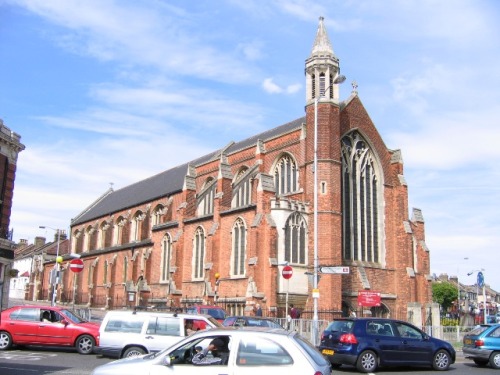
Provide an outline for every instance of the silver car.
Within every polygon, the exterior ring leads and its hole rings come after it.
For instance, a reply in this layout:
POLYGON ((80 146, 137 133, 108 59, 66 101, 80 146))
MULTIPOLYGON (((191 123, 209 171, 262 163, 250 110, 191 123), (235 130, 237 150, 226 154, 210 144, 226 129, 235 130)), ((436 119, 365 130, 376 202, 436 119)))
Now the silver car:
POLYGON ((217 328, 206 331, 200 331, 187 338, 160 352, 139 357, 122 359, 97 367, 91 374, 96 375, 160 375, 164 374, 173 375, 185 374, 210 375, 220 374, 235 375, 254 375, 258 373, 266 374, 270 372, 306 375, 331 375, 331 365, 312 344, 295 332, 290 332, 282 329, 240 328, 227 327, 229 328, 217 328), (216 362, 210 359, 220 357, 220 353, 207 351, 213 348, 212 344, 215 340, 225 343, 224 362, 210 365, 198 365, 194 363, 201 353, 209 360, 205 363, 216 362))

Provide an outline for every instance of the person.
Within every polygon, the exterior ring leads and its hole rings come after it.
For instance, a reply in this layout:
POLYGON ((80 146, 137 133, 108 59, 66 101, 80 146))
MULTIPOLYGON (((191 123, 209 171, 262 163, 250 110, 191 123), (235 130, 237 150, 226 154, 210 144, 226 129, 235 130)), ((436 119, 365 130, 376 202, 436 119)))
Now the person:
POLYGON ((262 309, 260 305, 261 304, 258 304, 256 305, 255 316, 262 316, 262 309))
POLYGON ((298 319, 298 311, 294 306, 293 304, 290 304, 291 309, 290 310, 290 315, 291 319, 298 319))
POLYGON ((219 338, 214 338, 210 343, 207 348, 196 354, 192 359, 192 364, 197 365, 226 365, 229 357, 229 352, 225 343, 223 339, 219 338), (208 352, 211 352, 212 356, 207 356, 208 352))
POLYGON ((189 336, 196 332, 193 328, 193 321, 188 319, 186 320, 185 321, 185 336, 189 336))
POLYGON ((44 311, 42 315, 42 321, 45 322, 50 323, 52 322, 51 318, 50 313, 49 311, 44 311))

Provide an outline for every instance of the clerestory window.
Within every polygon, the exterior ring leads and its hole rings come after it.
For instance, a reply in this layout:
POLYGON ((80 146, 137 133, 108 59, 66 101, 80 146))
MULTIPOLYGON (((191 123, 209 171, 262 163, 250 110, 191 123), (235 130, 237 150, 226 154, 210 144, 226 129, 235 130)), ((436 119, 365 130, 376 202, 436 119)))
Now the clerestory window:
POLYGON ((283 195, 289 193, 298 191, 298 170, 294 159, 289 155, 283 155, 275 166, 274 175, 274 179, 276 191, 276 195, 283 195))

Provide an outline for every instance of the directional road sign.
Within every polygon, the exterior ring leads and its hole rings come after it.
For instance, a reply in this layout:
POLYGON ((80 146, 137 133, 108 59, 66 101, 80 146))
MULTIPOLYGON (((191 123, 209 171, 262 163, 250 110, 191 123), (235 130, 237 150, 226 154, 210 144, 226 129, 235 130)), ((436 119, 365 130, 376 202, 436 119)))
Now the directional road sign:
POLYGON ((339 266, 323 266, 319 267, 319 273, 330 274, 348 274, 351 272, 350 271, 349 267, 339 266))

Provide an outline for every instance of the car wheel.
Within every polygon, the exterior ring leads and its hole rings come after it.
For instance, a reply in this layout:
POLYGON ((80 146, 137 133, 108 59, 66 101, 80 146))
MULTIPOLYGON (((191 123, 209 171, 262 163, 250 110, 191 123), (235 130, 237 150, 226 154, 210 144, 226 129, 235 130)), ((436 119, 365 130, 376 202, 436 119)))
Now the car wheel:
POLYGON ((130 347, 124 351, 122 358, 133 357, 141 356, 142 355, 146 354, 146 351, 143 349, 139 347, 130 347))
POLYGON ((359 355, 359 356, 356 362, 356 367, 359 372, 367 373, 376 371, 377 365, 377 361, 378 363, 377 355, 372 351, 368 350, 363 352, 359 355))
POLYGON ((493 352, 490 356, 489 363, 492 368, 496 369, 500 369, 500 352, 496 351, 497 352, 493 352))
POLYGON ((95 345, 95 341, 93 337, 89 335, 81 335, 77 340, 75 346, 79 354, 92 354, 95 345))
POLYGON ((0 350, 5 350, 9 349, 12 345, 12 339, 11 335, 8 332, 2 331, 0 333, 0 350))
POLYGON ((481 360, 475 359, 473 360, 476 365, 480 367, 484 367, 488 364, 488 360, 481 360))
POLYGON ((434 356, 432 366, 434 370, 443 371, 448 369, 450 365, 451 359, 450 354, 445 350, 439 350, 434 356))

